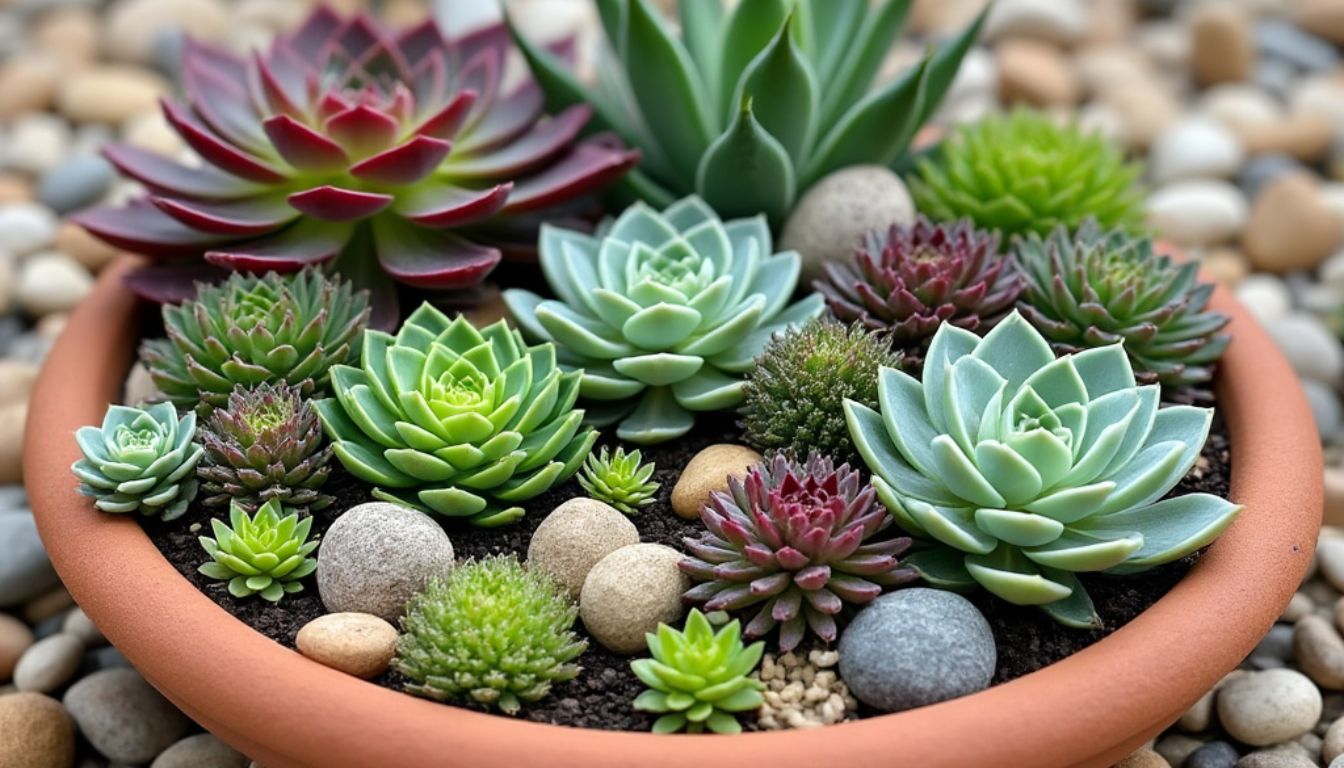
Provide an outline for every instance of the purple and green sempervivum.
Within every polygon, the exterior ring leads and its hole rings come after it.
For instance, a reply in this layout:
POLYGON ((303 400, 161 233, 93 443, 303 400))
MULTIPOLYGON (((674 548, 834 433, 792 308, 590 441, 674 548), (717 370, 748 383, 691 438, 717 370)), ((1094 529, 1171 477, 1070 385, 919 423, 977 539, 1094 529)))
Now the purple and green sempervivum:
MULTIPOLYGON (((217 266, 246 271, 293 271, 307 264, 334 262, 336 270, 373 291, 379 307, 395 301, 392 281, 430 289, 472 286, 501 260, 500 245, 528 241, 536 235, 532 219, 616 179, 639 158, 606 135, 578 140, 592 110, 584 104, 547 116, 539 88, 529 79, 509 91, 502 85, 510 35, 500 23, 449 40, 432 20, 399 32, 387 30, 363 14, 345 20, 321 6, 296 30, 278 37, 267 51, 244 58, 198 41, 187 41, 182 66, 186 104, 164 102, 166 120, 206 163, 194 168, 129 145, 111 144, 104 153, 123 173, 143 183, 150 192, 123 208, 97 208, 78 217, 81 225, 111 244, 161 259, 199 258, 217 266)), ((573 53, 565 43, 557 53, 573 53)))
POLYGON ((690 555, 680 563, 683 571, 700 582, 684 595, 686 602, 703 603, 705 609, 735 611, 763 603, 743 632, 747 638, 761 637, 779 625, 779 647, 786 652, 798 646, 808 628, 828 643, 837 638, 835 618, 845 604, 860 605, 875 599, 884 588, 914 580, 917 572, 902 565, 898 558, 913 542, 906 537, 871 540, 893 522, 876 500, 875 490, 845 463, 836 468, 831 460, 813 453, 802 464, 780 453, 764 462, 749 469, 745 478, 729 477, 729 492, 714 492, 700 516, 707 529, 699 539, 684 539, 690 555))
POLYGON ((857 321, 872 329, 889 331, 894 344, 917 356, 944 322, 971 331, 986 331, 1006 315, 1021 292, 1024 284, 1011 259, 999 251, 1000 237, 995 233, 975 229, 966 218, 953 224, 935 224, 922 215, 911 226, 896 225, 869 233, 850 261, 835 261, 825 264, 825 278, 814 282, 815 289, 825 296, 831 312, 843 322, 857 321))

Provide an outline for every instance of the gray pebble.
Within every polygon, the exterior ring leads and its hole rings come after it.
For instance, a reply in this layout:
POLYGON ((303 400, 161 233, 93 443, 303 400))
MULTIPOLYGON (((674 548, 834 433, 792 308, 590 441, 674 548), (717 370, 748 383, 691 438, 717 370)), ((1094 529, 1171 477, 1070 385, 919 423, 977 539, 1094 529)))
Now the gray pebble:
POLYGON ((1289 64, 1299 69, 1309 71, 1323 71, 1333 69, 1340 59, 1332 45, 1287 21, 1279 19, 1267 19, 1256 24, 1255 33, 1257 47, 1262 56, 1289 64))
POLYGON ((36 525, 31 514, 0 514, 0 609, 19 605, 54 589, 61 584, 48 559, 37 532, 36 525))
POLYGON ((1237 175, 1237 182, 1250 199, 1254 199, 1256 195, 1268 182, 1290 173, 1306 170, 1301 163, 1288 154, 1273 152, 1252 156, 1240 168, 1237 175))
POLYGON ((1248 754, 1235 763, 1235 768, 1317 768, 1316 762, 1298 751, 1277 748, 1248 754))
POLYGON ((65 613, 59 613, 56 615, 50 616, 38 622, 33 628, 34 637, 40 640, 60 633, 63 629, 65 617, 65 613))
POLYGON ((115 179, 115 173, 109 161, 95 155, 77 155, 64 161, 42 175, 37 186, 37 197, 40 202, 61 214, 79 210, 99 202, 106 194, 115 179))
POLYGON ((1160 755, 1172 766, 1183 766, 1185 760, 1203 745, 1205 741, 1179 733, 1169 733, 1157 740, 1153 749, 1160 755))
POLYGON ((1338 756, 1333 760, 1329 763, 1328 768, 1344 768, 1344 753, 1343 755, 1338 756))
POLYGON ((155 690, 134 669, 112 669, 94 673, 73 684, 63 698, 64 705, 87 741, 105 757, 114 762, 139 764, 148 763, 192 730, 191 721, 155 690))
POLYGON ((187 737, 169 747, 154 760, 149 768, 245 768, 250 760, 211 734, 203 733, 187 737))
POLYGON ((1234 768, 1239 758, 1239 753, 1233 745, 1225 741, 1213 741, 1204 745, 1188 756, 1183 764, 1183 768, 1234 768))
POLYGON ((1281 99, 1285 99, 1293 87, 1299 80, 1298 69, 1291 63, 1276 59, 1263 59, 1256 64, 1252 73, 1252 80, 1258 88, 1281 99))
POLYGON ((130 668, 131 664, 120 651, 110 645, 85 652, 80 670, 81 676, 86 676, 95 672, 108 669, 130 668))
POLYGON ((1291 658, 1294 632, 1294 627, 1288 624, 1276 623, 1251 653, 1254 655, 1261 655, 1285 661, 1291 658))
POLYGON ((28 648, 20 658, 14 670, 14 683, 20 691, 50 694, 66 684, 80 666, 83 644, 77 636, 66 633, 59 633, 38 641, 28 648))
POLYGON ((0 514, 12 512, 19 512, 31 514, 27 501, 25 489, 20 485, 0 485, 0 514))

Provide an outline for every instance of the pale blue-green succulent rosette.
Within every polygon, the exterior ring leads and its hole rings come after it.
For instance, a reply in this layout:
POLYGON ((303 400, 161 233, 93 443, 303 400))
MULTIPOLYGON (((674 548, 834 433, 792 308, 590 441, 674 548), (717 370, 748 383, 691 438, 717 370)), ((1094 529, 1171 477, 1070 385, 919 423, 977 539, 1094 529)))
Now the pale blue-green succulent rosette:
POLYGON ((505 290, 504 301, 519 327, 529 336, 556 344, 560 364, 568 370, 583 369, 581 396, 601 403, 590 410, 590 421, 599 425, 620 422, 617 433, 622 440, 646 445, 676 438, 692 429, 695 411, 729 411, 743 402, 743 375, 772 335, 820 315, 824 304, 817 294, 790 305, 800 272, 800 256, 792 251, 773 253, 770 231, 763 215, 724 222, 701 199, 692 195, 659 212, 638 202, 590 235, 551 226, 542 227, 539 262, 558 300, 547 300, 526 290, 505 290))
POLYGON ((895 369, 882 368, 879 381, 880 412, 850 400, 845 403, 846 418, 859 452, 874 473, 873 483, 882 501, 907 531, 921 539, 925 547, 903 559, 933 585, 957 589, 980 586, 1010 603, 1039 606, 1062 624, 1087 628, 1101 624, 1077 572, 1133 573, 1180 558, 1212 542, 1235 518, 1240 506, 1203 492, 1162 499, 1193 467, 1208 435, 1213 411, 1189 406, 1159 407, 1159 386, 1139 386, 1122 344, 1096 348, 1056 359, 1046 339, 1015 312, 983 338, 945 323, 933 337, 921 382, 895 369))
POLYGON ((203 455, 203 447, 192 442, 196 429, 196 416, 191 413, 179 418, 172 403, 161 403, 142 409, 118 405, 110 405, 101 427, 85 426, 76 431, 76 440, 84 456, 72 465, 71 470, 80 481, 79 492, 92 499, 99 510, 110 513, 135 513, 171 520, 182 515, 197 493, 196 469, 203 455))

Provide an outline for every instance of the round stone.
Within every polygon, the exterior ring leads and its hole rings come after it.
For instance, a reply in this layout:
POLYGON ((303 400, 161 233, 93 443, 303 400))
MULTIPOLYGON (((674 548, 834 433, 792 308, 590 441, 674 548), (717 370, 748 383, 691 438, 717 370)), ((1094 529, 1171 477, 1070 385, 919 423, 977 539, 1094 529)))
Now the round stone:
POLYGON ((61 632, 35 642, 23 655, 14 670, 14 683, 19 690, 43 693, 52 693, 67 683, 78 669, 83 656, 84 644, 76 635, 61 632))
POLYGON ((1315 268, 1344 241, 1344 228, 1321 198, 1318 182, 1308 174, 1290 174, 1281 177, 1263 188, 1253 203, 1242 239, 1243 249, 1257 269, 1274 272, 1285 272, 1315 268))
POLYGON ((54 249, 69 256, 95 274, 113 260, 118 253, 116 249, 97 239, 82 227, 69 221, 61 223, 55 238, 54 249))
POLYGON ((57 228, 57 220, 54 214, 44 206, 34 203, 13 203, 0 207, 0 240, 4 245, 4 250, 18 256, 24 256, 49 246, 54 240, 57 228))
POLYGON ((1240 143, 1233 133, 1214 120, 1196 117, 1183 120, 1173 125, 1159 137, 1152 147, 1149 159, 1149 169, 1153 181, 1158 184, 1193 178, 1224 178, 1232 175, 1242 163, 1243 151, 1240 143))
MULTIPOLYGON (((35 521, 29 512, 0 515, 0 608, 21 605, 59 586, 59 580, 51 566, 37 532, 35 521)), ((15 435, 6 433, 3 414, 6 409, 0 408, 0 447, 17 437, 21 443, 22 430, 15 435)), ((16 478, 1 481, 15 482, 16 478)))
POLYGON ((1246 755, 1235 763, 1236 768, 1318 768, 1315 760, 1307 756, 1304 751, 1292 745, 1285 745, 1273 749, 1254 752, 1246 755))
POLYGON ((1243 305, 1249 309, 1261 323, 1268 323, 1287 316, 1291 313, 1293 306, 1292 293, 1282 279, 1274 275, 1260 273, 1248 275, 1236 285, 1236 295, 1243 305))
POLYGON ((1332 722, 1324 734, 1321 749, 1321 760, 1330 764, 1344 754, 1344 718, 1339 718, 1332 722))
POLYGON ((646 648, 645 634, 655 632, 660 623, 676 625, 683 612, 682 594, 689 589, 689 580, 680 570, 681 553, 667 546, 649 543, 639 543, 620 548, 607 555, 590 570, 580 593, 580 615, 586 629, 593 638, 611 651, 627 654, 643 652, 646 648))
POLYGON ((1070 44, 1080 39, 1087 30, 1089 7, 1081 0, 999 0, 991 8, 985 23, 984 37, 987 41, 1008 38, 1027 37, 1058 44, 1070 44))
POLYGON ((61 67, 58 59, 52 55, 31 54, 11 57, 0 69, 0 117, 9 120, 20 114, 32 112, 43 112, 52 105, 61 74, 61 67))
POLYGON ((1171 768, 1170 764, 1158 753, 1150 749, 1142 748, 1132 753, 1115 765, 1114 768, 1171 768))
POLYGON ((1323 442, 1329 443, 1334 442, 1341 430, 1342 418, 1341 407, 1337 394, 1327 386, 1317 381, 1304 379, 1301 383, 1314 417, 1318 432, 1323 442))
POLYGON ((1247 80, 1256 58, 1255 42, 1249 15, 1245 9, 1233 4, 1210 4, 1200 5, 1191 15, 1190 28, 1192 51, 1191 66, 1198 80, 1204 84, 1247 80))
POLYGON ((1300 619, 1294 626, 1292 648, 1294 657, 1302 671, 1323 688, 1335 690, 1344 689, 1344 640, 1328 620, 1316 615, 1310 615, 1300 619))
POLYGON ((1204 745, 1191 754, 1185 761, 1183 768, 1234 768, 1239 758, 1239 754, 1235 746, 1225 741, 1213 741, 1204 745))
POLYGON ((43 694, 22 692, 0 695, 0 763, 4 768, 69 768, 74 765, 76 743, 74 729, 70 719, 59 702, 43 694))
POLYGON ((75 72, 63 80, 57 95, 57 108, 72 121, 103 123, 119 125, 129 118, 154 108, 160 99, 170 91, 167 81, 155 74, 139 68, 115 65, 104 65, 75 72))
POLYGON ((379 617, 365 613, 344 612, 327 614, 310 621, 299 630, 296 639, 296 648, 304 655, 324 665, 361 678, 373 678, 386 670, 394 654, 398 635, 397 631, 391 624, 379 617))
POLYGON ((1304 166, 1291 156, 1280 152, 1271 152, 1253 156, 1237 172, 1237 181, 1248 197, 1253 199, 1270 183, 1288 174, 1304 172, 1304 166))
POLYGON ((6 167, 32 175, 40 175, 56 165, 68 155, 71 142, 71 132, 68 123, 59 116, 45 113, 25 114, 15 120, 3 149, 6 167))
POLYGON ((1164 759, 1169 766, 1182 766, 1186 758, 1202 746, 1205 742, 1190 736, 1178 733, 1168 733, 1157 740, 1153 749, 1164 759))
POLYGON ((230 17, 226 5, 219 0, 118 0, 112 3, 105 16, 103 41, 105 49, 112 58, 143 65, 152 64, 155 44, 162 31, 173 30, 185 33, 199 40, 218 40, 228 32, 230 17))
POLYGON ((250 760, 211 734, 203 733, 187 737, 177 742, 164 751, 151 763, 150 768, 247 768, 250 760))
MULTIPOLYGON (((10 550, 20 550, 23 554, 11 562, 0 556, 0 609, 23 600, 14 596, 25 593, 48 581, 55 582, 55 576, 41 547, 40 540, 36 542, 36 554, 29 550, 29 540, 13 541, 6 539, 5 525, 0 521, 0 552, 8 555, 10 550), (30 572, 35 578, 29 581, 30 572)), ((12 484, 22 481, 22 445, 27 413, 27 403, 13 403, 0 406, 0 484, 12 484)))
POLYGON ((910 588, 883 595, 861 610, 841 635, 838 647, 840 675, 856 698, 883 711, 900 711, 948 700, 984 689, 992 680, 997 658, 996 646, 988 622, 968 600, 952 592, 925 588, 910 588))
POLYGON ((1081 87, 1067 57, 1054 45, 1029 39, 1013 39, 1003 41, 997 46, 996 60, 999 77, 999 94, 1002 100, 1008 103, 1024 102, 1037 107, 1067 107, 1077 102, 1081 94, 1081 87))
POLYGON ((1299 672, 1287 669, 1270 669, 1242 675, 1228 682, 1219 690, 1217 705, 1219 720, 1228 733, 1242 743, 1254 746, 1267 746, 1292 739, 1311 730, 1319 718, 1322 710, 1321 693, 1311 679, 1299 672))
POLYGON ((115 178, 114 170, 108 161, 96 155, 77 155, 66 160, 45 173, 39 181, 37 188, 38 201, 60 214, 64 214, 84 208, 100 201, 110 188, 115 178))
POLYGON ((822 274, 823 265, 829 261, 849 259, 865 234, 872 230, 898 224, 910 224, 914 218, 914 206, 908 191, 899 177, 887 168, 873 165, 859 165, 838 170, 821 179, 802 196, 784 224, 779 244, 781 250, 796 250, 803 258, 800 285, 805 286, 822 274))
POLYGON ((1301 376, 1314 379, 1331 387, 1338 385, 1344 372, 1344 352, 1337 337, 1315 316, 1304 312, 1293 312, 1281 318, 1266 323, 1266 328, 1294 369, 1301 376))
POLYGON ((62 702, 88 742, 102 755, 113 762, 130 763, 148 763, 192 729, 192 722, 160 694, 133 669, 120 668, 98 671, 78 681, 68 689, 62 702))
POLYGON ((16 298, 21 308, 31 316, 40 317, 57 312, 69 312, 92 291, 94 280, 87 270, 72 258, 57 252, 44 252, 30 257, 24 261, 20 269, 16 291, 16 298))
POLYGON ((639 531, 628 517, 606 503, 588 498, 580 497, 565 501, 553 510, 534 531, 528 548, 527 561, 529 567, 545 571, 574 598, 578 597, 588 573, 597 562, 615 550, 639 542, 639 531))
POLYGON ((1198 111, 1212 118, 1226 127, 1233 130, 1259 124, 1271 123, 1280 119, 1283 114, 1283 108, 1273 97, 1256 87, 1246 83, 1227 83, 1205 90, 1199 98, 1198 111))
POLYGON ((84 611, 80 607, 75 607, 67 613, 63 621, 62 628, 63 632, 72 634, 79 638, 86 648, 93 648, 108 644, 107 640, 84 611))
POLYGON ((1218 180, 1187 180, 1165 185, 1151 194, 1146 205, 1148 221, 1164 237, 1179 245, 1192 246, 1215 245, 1230 240, 1238 235, 1245 225, 1248 214, 1247 200, 1239 189, 1229 182, 1218 180))
POLYGON ((453 547, 447 535, 435 520, 421 512, 391 503, 372 502, 356 506, 342 514, 327 531, 318 552, 317 585, 322 601, 329 612, 353 612, 368 613, 395 622, 412 596, 421 591, 429 577, 446 573, 453 565, 453 547))
POLYGON ((700 451, 686 464, 671 493, 671 504, 675 513, 684 519, 696 519, 714 491, 728 492, 728 476, 745 477, 747 469, 763 460, 761 453, 747 447, 733 444, 713 444, 700 451))
POLYGON ((33 633, 26 624, 7 614, 0 613, 0 684, 8 682, 12 677, 15 668, 19 660, 34 642, 33 633))

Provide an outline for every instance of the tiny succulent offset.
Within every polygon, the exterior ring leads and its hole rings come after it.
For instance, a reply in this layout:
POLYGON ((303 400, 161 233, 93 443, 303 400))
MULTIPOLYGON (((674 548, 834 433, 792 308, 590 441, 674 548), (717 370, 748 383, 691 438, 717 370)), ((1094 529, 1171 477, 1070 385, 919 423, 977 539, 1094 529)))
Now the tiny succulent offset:
POLYGON ((171 403, 160 403, 142 409, 118 405, 110 406, 100 427, 84 426, 75 433, 83 457, 70 467, 80 481, 79 492, 93 499, 96 509, 110 513, 138 513, 167 521, 180 517, 197 494, 196 468, 205 452, 193 440, 196 430, 196 416, 191 412, 179 418, 171 403))
POLYGON ((738 733, 742 730, 736 714, 757 710, 762 705, 764 684, 750 676, 760 661, 764 650, 764 642, 743 645, 739 620, 733 620, 715 631, 709 619, 697 609, 691 609, 682 632, 660 623, 657 632, 645 634, 651 657, 633 661, 630 668, 648 688, 634 700, 634 709, 660 714, 652 729, 655 733, 691 732, 738 733))
POLYGON ((779 454, 749 469, 745 478, 728 477, 729 492, 713 492, 700 517, 707 530, 697 539, 684 539, 689 556, 681 562, 682 570, 699 583, 684 595, 687 602, 702 603, 708 611, 736 611, 760 605, 743 633, 749 638, 762 637, 779 626, 779 647, 786 652, 797 646, 809 628, 826 643, 837 638, 836 616, 846 604, 859 605, 875 599, 885 587, 912 581, 917 575, 896 558, 912 545, 907 536, 873 540, 874 535, 890 526, 892 519, 878 503, 872 486, 862 482, 858 472, 813 453, 804 463, 779 454))
POLYGON ((846 325, 832 319, 822 318, 777 335, 769 342, 745 378, 742 426, 747 440, 762 450, 787 450, 803 456, 812 450, 839 461, 853 463, 858 460, 841 407, 846 398, 877 407, 877 373, 882 366, 900 367, 904 356, 893 349, 885 333, 869 331, 859 324, 846 325))
POLYGON ((548 300, 522 289, 505 290, 504 301, 519 326, 529 335, 556 344, 562 366, 583 371, 581 392, 585 398, 602 402, 590 410, 592 421, 599 426, 619 421, 617 436, 628 443, 649 444, 677 438, 692 429, 695 411, 721 411, 738 407, 743 399, 743 376, 773 334, 816 317, 824 307, 816 294, 789 305, 801 267, 797 252, 773 253, 770 231, 762 216, 725 222, 699 198, 688 197, 659 212, 640 202, 626 209, 619 218, 604 223, 593 236, 551 226, 542 227, 541 266, 559 300, 548 300))
POLYGON ((580 670, 574 662, 588 645, 571 630, 578 610, 543 572, 526 568, 512 556, 494 556, 456 566, 445 577, 433 577, 424 591, 411 600, 404 618, 392 666, 406 678, 405 688, 409 693, 443 702, 472 703, 511 714, 547 695, 553 684, 575 678, 580 670))
POLYGON ((1214 285, 1198 282, 1198 262, 1175 263, 1168 256, 1155 254, 1151 238, 1134 236, 1122 230, 1102 231, 1094 221, 1085 222, 1073 236, 1060 227, 1045 238, 1033 235, 1016 243, 1015 253, 1028 282, 1019 311, 1050 341, 1056 351, 1066 353, 1123 341, 1139 382, 1178 386, 1204 384, 1212 378, 1214 365, 1231 341, 1230 336, 1218 332, 1230 321, 1226 315, 1206 310, 1214 285))
POLYGON ((341 365, 332 368, 333 397, 318 401, 315 406, 338 459, 352 475, 375 485, 374 497, 488 527, 513 522, 525 513, 520 503, 573 476, 590 453, 598 433, 582 425, 584 411, 573 407, 579 395, 580 372, 558 369, 554 344, 529 345, 502 320, 477 330, 462 315, 452 319, 425 303, 410 316, 395 336, 372 330, 365 332, 360 367, 341 365))
POLYGON ((200 441, 206 456, 197 471, 205 495, 202 503, 213 507, 235 502, 249 511, 272 498, 288 507, 304 511, 320 510, 331 504, 331 497, 319 491, 329 476, 332 448, 323 446, 322 427, 310 402, 302 398, 297 389, 288 385, 263 383, 253 388, 236 387, 225 407, 214 410, 200 430, 200 441))
POLYGON ((1005 236, 1034 232, 1044 236, 1058 226, 1075 229, 1091 216, 1104 226, 1137 230, 1143 218, 1143 198, 1137 182, 1142 173, 1141 164, 1126 162, 1123 152, 1098 132, 1088 132, 1076 124, 1058 125, 1050 115, 1019 109, 1007 115, 993 115, 957 129, 934 155, 918 160, 917 173, 909 179, 917 209, 936 220, 949 221, 968 216, 977 227, 999 231, 1005 236))
POLYGON ((358 353, 359 340, 369 315, 366 293, 354 291, 348 282, 331 280, 310 268, 292 276, 269 273, 259 276, 234 273, 220 285, 198 284, 195 298, 176 305, 165 304, 162 309, 166 338, 144 341, 140 354, 155 385, 174 404, 182 408, 200 407, 203 413, 226 404, 236 385, 252 386, 268 382, 294 385, 304 397, 322 393, 327 389, 330 366, 353 360, 358 353))
POLYGON ((1197 461, 1211 425, 1212 410, 1187 406, 1159 407, 1159 386, 1138 384, 1122 343, 1099 347, 1057 358, 1046 339, 1016 312, 982 338, 949 324, 939 328, 929 349, 921 381, 890 367, 880 371, 878 411, 853 401, 844 404, 854 441, 873 474, 877 496, 921 546, 903 560, 932 585, 960 589, 979 585, 1000 598, 1019 605, 1037 605, 1058 622, 1077 627, 1096 627, 1101 622, 1077 574, 1087 572, 1131 573, 1176 560, 1210 543, 1232 522, 1241 507, 1217 496, 1197 492, 1163 499, 1197 461))
MULTIPOLYGON (((503 73, 510 46, 507 30, 498 23, 449 40, 432 20, 398 32, 386 29, 364 14, 344 19, 320 5, 297 30, 280 36, 267 50, 247 58, 197 40, 187 40, 181 68, 187 103, 164 102, 166 121, 206 163, 194 168, 127 144, 111 144, 104 153, 124 174, 146 185, 149 194, 122 208, 97 208, 78 217, 83 226, 113 245, 160 258, 204 257, 209 263, 233 269, 290 271, 325 262, 363 287, 372 287, 377 304, 396 304, 392 280, 428 289, 475 285, 500 261, 501 246, 524 243, 536 229, 525 217, 542 214, 616 179, 639 158, 603 137, 579 138, 592 109, 579 104, 547 117, 537 86, 526 79, 505 91, 503 73)), ((560 45, 556 55, 574 52, 572 46, 560 45)))
POLYGON ((626 514, 633 514, 655 502, 660 483, 650 481, 656 466, 651 462, 642 464, 642 455, 638 449, 627 454, 619 445, 612 453, 604 446, 599 454, 591 453, 578 476, 579 484, 592 498, 606 503, 626 514))
POLYGON ((595 3, 609 46, 596 87, 583 84, 557 57, 514 35, 552 109, 591 103, 596 124, 644 151, 639 166, 626 178, 626 192, 661 208, 688 194, 699 195, 724 216, 766 215, 774 227, 784 219, 802 192, 831 171, 858 164, 896 165, 903 159, 911 140, 942 100, 985 15, 895 78, 873 86, 887 52, 900 32, 910 3, 899 0, 873 4, 865 0, 772 0, 725 4, 722 0, 679 2, 679 37, 647 0, 602 0, 595 3))
POLYGON ((198 568, 199 572, 212 579, 227 581, 230 594, 239 599, 256 594, 273 603, 304 589, 300 580, 316 571, 317 559, 311 556, 321 542, 307 540, 313 522, 311 516, 300 520, 298 512, 284 509, 277 498, 265 502, 252 516, 237 502, 231 505, 229 526, 216 519, 211 520, 214 537, 200 537, 199 542, 212 559, 198 568))

